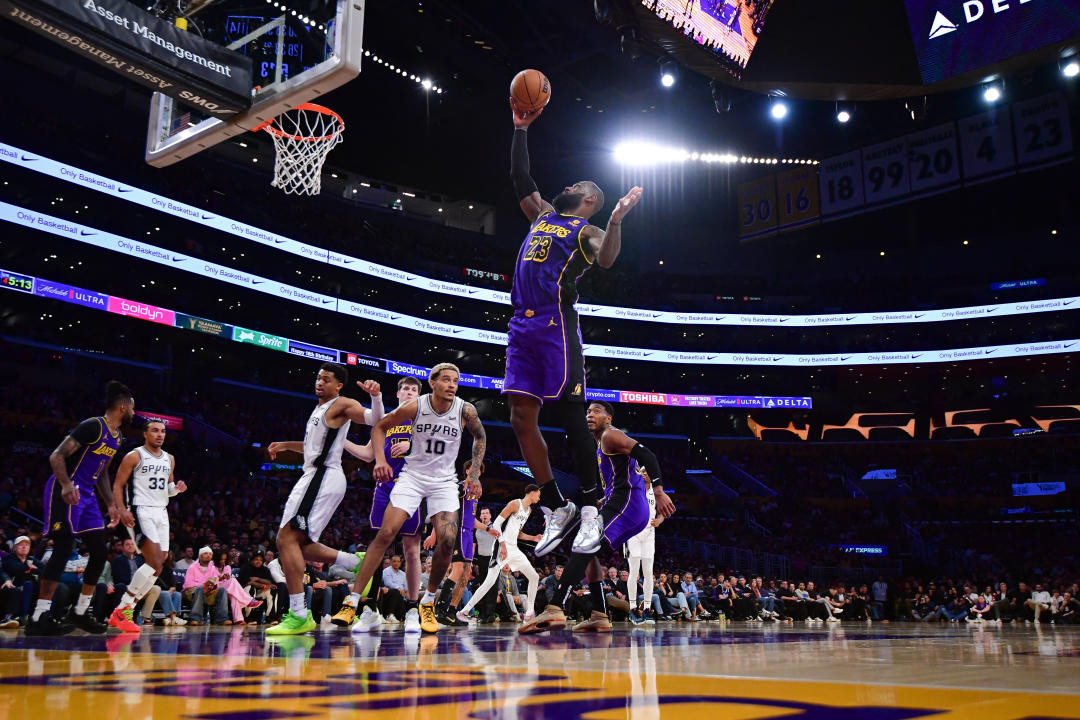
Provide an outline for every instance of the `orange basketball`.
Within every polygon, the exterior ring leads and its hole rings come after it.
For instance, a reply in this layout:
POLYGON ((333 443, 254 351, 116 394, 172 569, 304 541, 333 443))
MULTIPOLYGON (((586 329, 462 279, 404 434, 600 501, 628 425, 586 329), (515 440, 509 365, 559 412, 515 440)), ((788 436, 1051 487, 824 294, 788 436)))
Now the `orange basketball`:
POLYGON ((510 88, 511 97, 515 100, 517 106, 521 111, 530 112, 543 108, 549 101, 551 93, 550 83, 546 76, 538 70, 528 69, 520 72, 513 78, 510 88))

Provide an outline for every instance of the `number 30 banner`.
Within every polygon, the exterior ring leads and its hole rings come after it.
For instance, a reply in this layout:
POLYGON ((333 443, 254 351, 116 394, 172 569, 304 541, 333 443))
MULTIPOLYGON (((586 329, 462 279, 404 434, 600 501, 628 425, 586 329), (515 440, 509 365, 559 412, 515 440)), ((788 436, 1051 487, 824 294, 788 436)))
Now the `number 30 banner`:
POLYGON ((764 237, 777 233, 776 175, 770 175, 738 185, 739 229, 740 240, 750 240, 764 237))

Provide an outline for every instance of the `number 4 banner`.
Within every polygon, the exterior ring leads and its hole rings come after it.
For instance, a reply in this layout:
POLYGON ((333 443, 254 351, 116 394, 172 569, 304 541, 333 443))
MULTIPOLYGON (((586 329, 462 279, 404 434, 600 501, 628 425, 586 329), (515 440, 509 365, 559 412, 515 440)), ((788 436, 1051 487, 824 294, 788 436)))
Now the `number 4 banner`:
POLYGON ((965 185, 976 184, 1014 173, 1015 159, 1013 146, 1011 117, 1007 108, 1000 108, 960 120, 959 125, 964 171, 965 185))
POLYGON ((1072 153, 1073 146, 1065 97, 1059 93, 1052 94, 1013 105, 1013 117, 1016 136, 1018 162, 1022 170, 1032 170, 1062 161, 1072 153))
POLYGON ((958 185, 960 181, 960 169, 958 155, 955 123, 950 122, 929 129, 908 135, 907 140, 909 171, 912 194, 923 195, 945 191, 958 185))
POLYGON ((817 166, 807 165, 777 174, 779 226, 780 232, 795 230, 818 222, 820 217, 817 166))

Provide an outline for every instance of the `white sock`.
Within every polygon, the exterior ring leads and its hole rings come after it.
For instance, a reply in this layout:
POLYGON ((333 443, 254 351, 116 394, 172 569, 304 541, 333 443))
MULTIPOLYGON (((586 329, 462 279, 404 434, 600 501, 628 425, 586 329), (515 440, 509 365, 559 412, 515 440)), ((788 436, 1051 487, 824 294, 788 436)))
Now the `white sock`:
POLYGON ((581 517, 582 521, 586 521, 595 519, 598 515, 598 510, 595 506, 589 505, 585 505, 581 510, 581 517))
POLYGON ((32 617, 32 621, 38 621, 43 613, 49 611, 51 607, 52 601, 51 599, 39 599, 36 604, 32 617))
POLYGON ((144 564, 136 570, 118 607, 123 608, 133 607, 153 586, 156 581, 157 577, 153 568, 148 564, 144 564))
POLYGON ((361 597, 358 593, 352 592, 354 593, 350 593, 344 601, 344 603, 354 608, 354 609, 358 607, 361 601, 361 597))
POLYGON ((88 608, 93 595, 80 594, 75 606, 75 614, 80 615, 84 615, 88 608))
POLYGON ((642 603, 643 607, 643 611, 647 611, 651 609, 651 598, 647 599, 643 599, 642 603))
POLYGON ((419 604, 428 604, 433 603, 436 597, 435 593, 429 590, 426 590, 419 604))
POLYGON ((338 551, 337 556, 336 564, 349 570, 353 569, 362 562, 359 557, 355 554, 338 551))
POLYGON ((299 593, 289 595, 290 611, 296 616, 301 619, 307 618, 308 611, 305 605, 305 595, 304 591, 299 593))

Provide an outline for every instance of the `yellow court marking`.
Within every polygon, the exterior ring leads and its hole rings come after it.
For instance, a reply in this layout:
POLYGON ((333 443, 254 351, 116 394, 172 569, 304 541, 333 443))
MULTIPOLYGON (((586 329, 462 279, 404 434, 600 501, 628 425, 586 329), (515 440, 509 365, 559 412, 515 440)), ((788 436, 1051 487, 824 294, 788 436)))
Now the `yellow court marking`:
POLYGON ((801 717, 811 720, 900 720, 923 717, 1004 720, 1039 717, 1080 718, 1080 697, 1074 695, 890 685, 694 676, 645 672, 637 661, 598 662, 604 671, 516 665, 442 665, 439 656, 422 654, 377 661, 330 659, 189 656, 36 650, 32 651, 0 651, 0 718, 40 718, 62 720, 70 713, 89 718, 182 718, 208 720, 275 720, 287 718, 401 717, 403 712, 418 720, 441 718, 584 718, 588 720, 647 720, 722 717, 726 720, 801 717))

